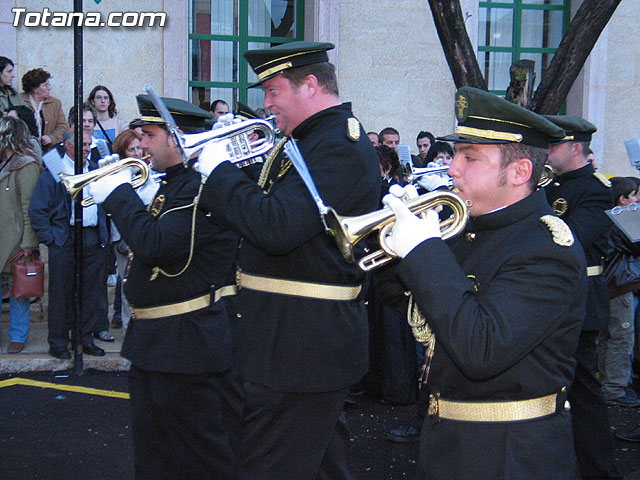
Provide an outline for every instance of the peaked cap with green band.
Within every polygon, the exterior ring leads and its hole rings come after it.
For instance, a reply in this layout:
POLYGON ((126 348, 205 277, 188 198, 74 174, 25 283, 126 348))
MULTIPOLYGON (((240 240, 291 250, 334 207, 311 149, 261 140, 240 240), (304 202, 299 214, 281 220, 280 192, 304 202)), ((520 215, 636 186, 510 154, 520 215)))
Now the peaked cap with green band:
POLYGON ((455 134, 437 139, 445 141, 484 144, 519 143, 541 148, 547 148, 551 142, 561 140, 565 135, 564 130, 540 115, 512 103, 486 91, 470 87, 461 87, 456 94, 455 112, 458 123, 455 134))
MULTIPOLYGON (((179 127, 186 127, 210 129, 213 122, 212 113, 181 99, 161 97, 162 102, 163 101, 179 127)), ((136 98, 141 117, 132 122, 130 126, 135 127, 147 125, 164 125, 164 121, 154 106, 149 95, 137 95, 136 98)))
POLYGON ((574 116, 552 115, 545 115, 545 118, 565 130, 566 136, 562 139, 551 142, 554 144, 562 143, 570 141, 581 142, 590 142, 592 138, 592 134, 597 131, 597 127, 590 122, 580 117, 574 116))
POLYGON ((260 85, 265 81, 283 72, 288 69, 316 63, 328 62, 328 56, 326 52, 334 48, 333 43, 327 43, 296 41, 265 49, 249 50, 244 53, 244 56, 258 77, 259 81, 249 86, 249 88, 260 85))

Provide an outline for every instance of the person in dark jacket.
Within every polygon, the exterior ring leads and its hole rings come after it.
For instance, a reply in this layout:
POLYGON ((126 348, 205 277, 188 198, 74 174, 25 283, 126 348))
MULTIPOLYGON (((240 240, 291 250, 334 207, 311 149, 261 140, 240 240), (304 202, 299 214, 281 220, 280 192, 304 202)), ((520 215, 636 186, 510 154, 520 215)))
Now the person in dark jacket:
MULTIPOLYGON (((147 148, 153 156, 152 170, 165 173, 148 209, 131 185, 131 173, 128 169, 94 182, 89 189, 96 202, 101 203, 112 218, 131 251, 129 265, 123 284, 130 306, 131 316, 121 354, 132 362, 129 379, 133 420, 133 436, 136 479, 178 478, 217 479, 236 479, 236 468, 227 423, 230 415, 224 393, 233 388, 228 375, 233 362, 230 327, 222 297, 235 292, 235 288, 227 287, 238 239, 227 227, 212 218, 200 201, 201 182, 198 173, 184 165, 181 152, 149 98, 141 94, 137 99, 141 115, 135 126, 143 127, 142 148, 147 148)), ((183 100, 162 99, 181 128, 189 132, 201 131, 210 124, 211 114, 183 100)))
MULTIPOLYGON (((367 371, 367 316, 362 285, 366 275, 355 265, 346 262, 332 237, 326 234, 317 206, 303 180, 279 146, 268 157, 258 186, 228 160, 224 146, 212 144, 205 147, 196 167, 207 177, 200 202, 216 217, 224 221, 243 237, 240 253, 240 291, 238 301, 240 340, 238 355, 246 392, 241 452, 242 478, 254 480, 294 478, 300 480, 321 478, 352 479, 346 454, 349 440, 342 408, 350 386, 359 381, 367 371)), ((358 215, 377 209, 380 190, 380 170, 374 149, 348 103, 339 101, 335 70, 326 53, 334 45, 326 43, 294 42, 267 49, 249 51, 244 54, 256 73, 265 93, 264 107, 276 114, 276 125, 286 137, 295 138, 321 198, 341 215, 358 215)), ((364 249, 357 244, 356 255, 361 255, 364 249)))
MULTIPOLYGON (((608 404, 630 407, 640 407, 640 401, 629 383, 631 376, 631 360, 634 344, 634 291, 640 290, 640 243, 632 243, 620 228, 612 224, 609 232, 604 274, 608 283, 610 308, 607 328, 601 332, 598 342, 598 363, 599 379, 605 399, 608 404), (624 270, 624 274, 616 275, 615 269, 624 270)), ((627 177, 614 177, 610 179, 616 205, 623 207, 637 202, 635 182, 627 177)))
POLYGON ((568 224, 584 250, 587 261, 588 289, 586 310, 579 342, 575 356, 577 363, 573 382, 569 390, 569 400, 572 406, 575 448, 583 478, 620 478, 613 462, 613 446, 606 406, 599 383, 595 376, 597 368, 596 351, 596 341, 601 330, 606 329, 609 312, 609 302, 606 282, 602 274, 602 260, 606 252, 607 236, 611 223, 604 211, 613 207, 610 183, 603 175, 595 171, 591 163, 587 162, 588 146, 597 127, 584 119, 572 116, 545 116, 566 131, 566 137, 554 143, 549 148, 549 165, 555 169, 557 176, 545 189, 548 202, 556 214, 568 224))
POLYGON ((565 132, 540 116, 482 90, 462 86, 456 96, 457 131, 443 140, 456 142, 456 152, 449 173, 469 209, 469 220, 463 233, 446 243, 440 239, 439 215, 431 209, 423 220, 412 214, 403 202, 389 194, 385 201, 397 214, 389 245, 404 259, 397 265, 400 278, 413 295, 411 321, 417 337, 427 345, 427 385, 431 388, 428 415, 423 424, 416 479, 467 479, 471 478, 575 480, 578 466, 572 444, 571 414, 564 404, 575 366, 573 357, 584 315, 586 278, 584 254, 567 225, 553 214, 537 184, 546 160, 546 147, 552 138, 562 138, 565 132))
MULTIPOLYGON (((48 247, 49 261, 49 287, 48 330, 49 354, 59 359, 71 358, 68 347, 73 307, 74 240, 73 235, 73 201, 62 183, 55 180, 59 173, 73 174, 75 153, 73 134, 73 128, 63 134, 63 143, 54 147, 50 152, 43 156, 43 162, 47 168, 41 173, 29 206, 31 225, 41 243, 48 247)), ((93 343, 93 334, 96 318, 107 313, 101 309, 106 307, 104 300, 106 296, 106 248, 108 237, 105 211, 94 205, 83 210, 83 257, 82 316, 79 320, 83 353, 88 355, 103 356, 105 351, 93 343)), ((98 166, 86 160, 90 149, 91 137, 88 132, 83 132, 83 148, 82 152, 85 172, 98 166)))

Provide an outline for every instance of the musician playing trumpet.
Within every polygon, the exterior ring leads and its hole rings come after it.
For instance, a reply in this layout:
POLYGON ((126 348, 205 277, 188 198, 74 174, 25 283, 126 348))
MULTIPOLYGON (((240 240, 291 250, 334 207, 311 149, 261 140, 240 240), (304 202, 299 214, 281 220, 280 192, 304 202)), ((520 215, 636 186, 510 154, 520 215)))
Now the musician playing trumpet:
MULTIPOLYGON (((153 169, 165 174, 147 209, 133 188, 130 167, 89 184, 89 194, 109 213, 132 252, 123 286, 131 307, 131 318, 121 352, 132 364, 129 374, 136 478, 202 478, 235 479, 235 463, 224 420, 228 418, 221 393, 232 387, 228 372, 232 364, 230 327, 221 297, 235 291, 225 287, 230 275, 238 238, 224 226, 214 220, 199 205, 200 175, 183 164, 183 156, 148 97, 137 96, 141 117, 134 126, 141 126, 143 133, 141 147, 153 155, 153 169)), ((201 131, 210 127, 211 114, 182 100, 165 99, 165 103, 182 130, 201 131)))
POLYGON ((484 91, 463 86, 457 93, 455 110, 458 121, 456 133, 443 139, 455 143, 455 154, 449 172, 460 195, 468 204, 470 218, 464 233, 446 243, 441 240, 437 213, 429 211, 425 219, 414 216, 400 199, 388 195, 384 200, 397 214, 389 244, 403 258, 398 267, 399 277, 413 297, 409 319, 427 348, 425 372, 430 389, 429 410, 422 428, 417 478, 574 479, 577 474, 577 462, 573 448, 570 412, 565 403, 575 364, 573 360, 585 307, 586 271, 584 256, 569 227, 552 212, 542 191, 536 188, 546 157, 546 147, 551 139, 562 138, 564 131, 542 117, 484 91))

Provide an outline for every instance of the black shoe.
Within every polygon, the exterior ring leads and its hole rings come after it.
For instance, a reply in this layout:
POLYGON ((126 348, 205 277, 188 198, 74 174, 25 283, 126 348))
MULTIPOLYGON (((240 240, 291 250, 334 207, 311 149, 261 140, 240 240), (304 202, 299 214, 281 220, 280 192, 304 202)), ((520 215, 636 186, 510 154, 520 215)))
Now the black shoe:
POLYGON ((95 345, 96 344, 92 344, 90 345, 83 345, 83 353, 87 355, 96 356, 103 356, 105 355, 105 351, 101 348, 95 345))
POLYGON ((412 425, 407 425, 401 427, 397 429, 391 430, 387 435, 387 440, 398 443, 416 443, 420 441, 421 431, 412 425))
POLYGON ((122 326, 122 320, 120 316, 116 316, 114 315, 111 322, 111 327, 117 328, 121 328, 122 326))
POLYGON ((635 408, 640 407, 640 399, 636 398, 632 398, 632 396, 627 392, 621 396, 614 399, 610 399, 606 400, 606 405, 613 405, 625 407, 635 408))
POLYGON ((95 333, 93 334, 94 338, 98 339, 105 342, 114 342, 115 339, 116 338, 107 331, 101 331, 103 332, 95 333))
POLYGON ((58 359, 64 360, 66 359, 70 359, 71 357, 70 353, 66 347, 50 347, 49 352, 50 355, 58 359))
POLYGON ((635 428, 635 429, 628 432, 620 432, 615 434, 616 437, 622 440, 634 442, 640 442, 640 426, 639 426, 635 428))
POLYGON ((350 393, 347 396, 345 399, 345 406, 353 406, 358 404, 358 400, 354 397, 354 395, 350 393))

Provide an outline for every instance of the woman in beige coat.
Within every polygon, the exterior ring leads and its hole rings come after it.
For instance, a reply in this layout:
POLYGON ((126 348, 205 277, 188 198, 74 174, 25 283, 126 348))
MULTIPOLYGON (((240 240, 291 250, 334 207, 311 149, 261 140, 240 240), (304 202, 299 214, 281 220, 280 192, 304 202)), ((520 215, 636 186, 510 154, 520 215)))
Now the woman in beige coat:
MULTIPOLYGON (((22 120, 7 116, 0 119, 0 233, 0 241, 1 289, 10 288, 12 280, 10 275, 12 263, 10 259, 21 251, 28 253, 38 248, 37 236, 30 226, 28 209, 31 197, 40 174, 40 168, 33 152, 28 128, 22 120)), ((11 296, 10 301, 9 345, 7 353, 19 353, 23 349, 28 337, 30 305, 29 298, 17 299, 11 296)))
POLYGON ((40 67, 29 71, 22 77, 22 85, 24 91, 20 94, 26 105, 30 107, 35 113, 35 117, 38 128, 43 154, 47 152, 62 140, 63 133, 69 128, 67 124, 60 100, 50 95, 51 89, 50 82, 51 74, 40 67))

